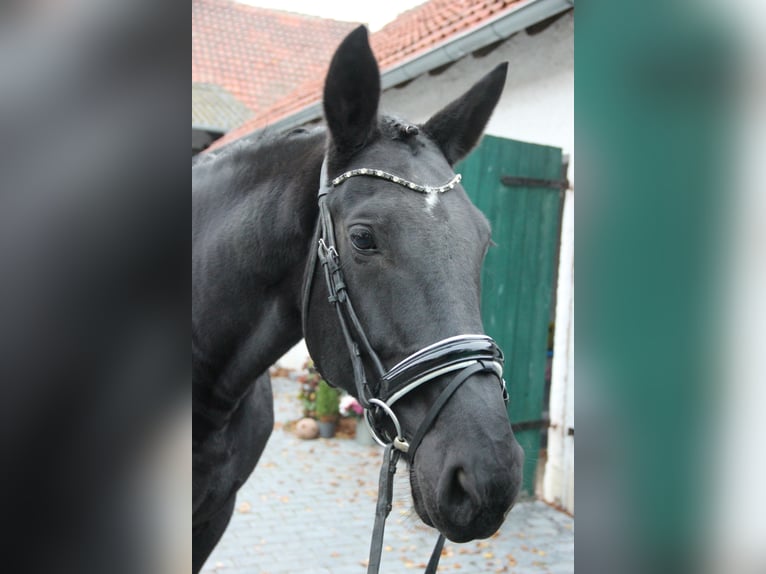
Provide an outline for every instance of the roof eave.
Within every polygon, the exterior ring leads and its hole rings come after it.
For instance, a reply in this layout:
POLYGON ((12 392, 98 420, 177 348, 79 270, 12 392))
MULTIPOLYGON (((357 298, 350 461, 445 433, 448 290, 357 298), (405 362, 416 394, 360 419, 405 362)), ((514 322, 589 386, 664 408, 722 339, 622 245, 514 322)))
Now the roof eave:
MULTIPOLYGON (((475 51, 495 42, 506 39, 517 32, 574 7, 574 0, 529 0, 467 32, 455 36, 426 52, 417 55, 381 73, 381 86, 383 90, 415 78, 427 72, 455 61, 475 51)), ((269 130, 282 131, 291 129, 320 118, 322 114, 322 106, 320 100, 277 120, 268 126, 269 130)))
POLYGON ((196 123, 192 122, 192 131, 203 131, 215 133, 224 134, 232 128, 218 125, 212 125, 196 123))

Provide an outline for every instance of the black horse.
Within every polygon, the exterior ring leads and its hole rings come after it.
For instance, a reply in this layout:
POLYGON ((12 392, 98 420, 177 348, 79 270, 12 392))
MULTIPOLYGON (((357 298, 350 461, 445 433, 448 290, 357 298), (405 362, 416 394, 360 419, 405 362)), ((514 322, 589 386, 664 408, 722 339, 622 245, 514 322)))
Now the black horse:
MULTIPOLYGON (((500 96, 506 76, 506 65, 501 65, 420 127, 378 113, 380 74, 363 27, 349 34, 334 55, 323 90, 327 129, 297 130, 282 136, 234 143, 203 156, 192 165, 192 219, 193 511, 193 566, 197 573, 224 532, 232 514, 236 493, 254 468, 272 430, 273 408, 267 368, 303 336, 327 380, 357 396, 358 385, 336 310, 327 302, 331 289, 315 256, 319 213, 316 191, 341 174, 348 178, 328 192, 325 205, 334 224, 335 248, 349 298, 353 299, 359 322, 384 369, 389 369, 419 349, 457 335, 484 333, 480 313, 480 274, 484 256, 491 243, 488 222, 468 198, 451 168, 477 143, 500 96), (349 171, 364 168, 383 170, 391 177, 349 177, 349 171), (414 193, 409 182, 445 187, 449 192, 414 193)), ((406 454, 415 508, 422 520, 457 543, 490 536, 499 528, 519 492, 523 453, 513 435, 496 375, 485 370, 474 373, 448 398, 422 437, 416 460, 406 454)), ((412 436, 451 380, 447 375, 435 377, 397 401, 395 410, 405 435, 412 436)), ((364 375, 372 382, 380 377, 369 356, 361 351, 364 375)))

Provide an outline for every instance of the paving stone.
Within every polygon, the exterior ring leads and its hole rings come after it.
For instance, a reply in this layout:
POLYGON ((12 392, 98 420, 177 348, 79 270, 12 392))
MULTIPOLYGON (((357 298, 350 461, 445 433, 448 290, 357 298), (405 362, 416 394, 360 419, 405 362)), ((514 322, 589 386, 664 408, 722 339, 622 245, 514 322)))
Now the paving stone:
MULTIPOLYGON (((236 505, 246 512, 235 512, 228 530, 202 570, 203 574, 364 574, 374 517, 381 449, 342 439, 303 441, 284 431, 280 425, 300 418, 301 406, 297 398, 297 383, 287 379, 274 379, 276 428, 254 473, 242 488, 236 505), (250 507, 240 507, 246 501, 250 507)), ((463 544, 446 543, 439 571, 463 574, 484 574, 501 571, 523 574, 568 574, 573 572, 574 519, 538 501, 518 502, 499 532, 491 539, 463 544)), ((382 571, 388 574, 411 574, 422 571, 437 537, 436 531, 423 525, 412 510, 406 471, 402 468, 395 478, 394 507, 386 527, 382 571)))

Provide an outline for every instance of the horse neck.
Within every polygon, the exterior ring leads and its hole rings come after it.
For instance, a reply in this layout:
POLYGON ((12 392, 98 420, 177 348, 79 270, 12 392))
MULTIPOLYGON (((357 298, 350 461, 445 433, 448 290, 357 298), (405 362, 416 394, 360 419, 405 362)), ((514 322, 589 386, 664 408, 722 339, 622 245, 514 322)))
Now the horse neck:
POLYGON ((226 420, 249 389, 256 377, 267 369, 301 338, 301 290, 307 258, 317 216, 316 195, 323 152, 323 137, 302 141, 280 150, 279 158, 241 153, 215 159, 200 167, 209 168, 193 175, 197 189, 193 191, 192 308, 192 361, 195 407, 207 410, 206 419, 226 420))

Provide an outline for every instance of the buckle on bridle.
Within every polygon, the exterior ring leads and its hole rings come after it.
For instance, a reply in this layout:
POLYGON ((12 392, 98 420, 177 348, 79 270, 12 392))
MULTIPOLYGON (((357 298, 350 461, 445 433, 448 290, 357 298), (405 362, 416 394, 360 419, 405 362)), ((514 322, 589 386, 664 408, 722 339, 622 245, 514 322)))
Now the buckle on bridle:
POLYGON ((325 241, 324 238, 320 238, 318 242, 318 253, 320 260, 323 264, 330 259, 336 261, 339 259, 339 255, 337 251, 334 246, 328 246, 325 241))
POLYGON ((327 300, 331 303, 344 302, 346 297, 346 286, 341 272, 340 257, 334 245, 328 246, 323 237, 318 240, 317 254, 321 263, 329 272, 328 281, 328 288, 331 292, 327 300))

